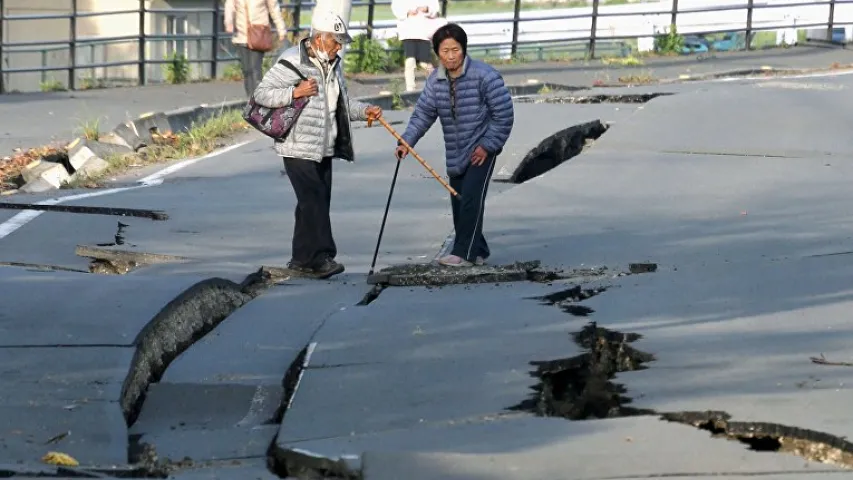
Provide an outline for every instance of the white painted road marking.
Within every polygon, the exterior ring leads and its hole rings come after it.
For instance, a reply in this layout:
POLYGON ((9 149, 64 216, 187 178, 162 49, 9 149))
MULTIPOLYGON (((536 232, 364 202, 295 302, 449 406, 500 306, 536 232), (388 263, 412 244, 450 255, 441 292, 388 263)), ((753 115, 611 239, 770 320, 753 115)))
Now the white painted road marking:
MULTIPOLYGON (((253 141, 246 141, 221 149, 204 156, 179 162, 163 169, 138 181, 139 185, 116 188, 50 199, 35 203, 37 205, 55 205, 71 201, 108 195, 137 189, 157 186, 162 184, 165 177, 195 163, 224 154, 251 143, 253 141)), ((42 214, 44 211, 32 210, 24 210, 0 225, 0 240, 13 233, 42 214)))

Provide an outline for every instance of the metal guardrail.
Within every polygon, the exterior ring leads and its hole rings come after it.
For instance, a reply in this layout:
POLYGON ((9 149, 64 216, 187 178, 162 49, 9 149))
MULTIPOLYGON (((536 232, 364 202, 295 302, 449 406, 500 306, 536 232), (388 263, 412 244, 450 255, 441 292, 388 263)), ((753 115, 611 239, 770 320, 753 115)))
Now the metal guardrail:
MULTIPOLYGON (((211 78, 216 78, 220 62, 236 61, 233 55, 220 57, 221 42, 232 37, 223 31, 222 0, 209 0, 210 6, 206 8, 178 9, 146 9, 145 0, 139 0, 138 9, 98 12, 79 11, 78 0, 68 0, 69 11, 65 13, 9 15, 4 7, 4 0, 0 0, 0 93, 6 93, 6 77, 11 74, 38 72, 45 72, 67 71, 67 89, 77 90, 78 71, 112 67, 137 66, 137 84, 147 85, 147 66, 168 63, 168 60, 148 58, 148 46, 154 42, 177 41, 209 42, 211 54, 206 58, 187 58, 188 64, 209 64, 211 78), (187 34, 155 35, 146 31, 147 20, 153 15, 191 14, 208 15, 214 27, 211 34, 187 34), (54 41, 6 42, 9 23, 36 20, 68 20, 68 40, 54 41), (85 18, 114 16, 117 15, 138 15, 138 28, 136 34, 120 36, 85 38, 78 36, 78 20, 85 18), (137 43, 138 59, 82 64, 78 60, 78 48, 110 45, 130 42, 137 43), (42 52, 42 66, 21 68, 8 68, 7 55, 26 52, 42 52), (45 58, 48 51, 68 50, 68 64, 60 66, 48 66, 45 58)), ((631 39, 639 36, 597 36, 598 18, 626 16, 670 16, 670 25, 677 25, 678 14, 747 10, 745 25, 740 31, 745 32, 746 48, 750 50, 753 33, 763 28, 753 26, 753 14, 756 10, 804 6, 828 6, 827 22, 815 24, 776 25, 764 29, 807 28, 827 28, 827 41, 831 41, 833 28, 844 24, 835 22, 835 5, 853 3, 853 0, 820 0, 808 2, 777 4, 755 4, 754 0, 745 0, 744 4, 712 6, 679 11, 678 0, 672 0, 672 8, 668 10, 635 12, 602 12, 598 9, 606 4, 604 0, 591 0, 591 13, 522 18, 522 0, 513 0, 512 18, 465 20, 466 24, 512 23, 512 39, 509 43, 482 45, 477 47, 494 48, 509 47, 513 57, 522 49, 533 47, 541 49, 543 44, 558 46, 580 41, 586 43, 587 56, 594 59, 597 41, 609 41, 631 39), (589 17, 591 26, 588 35, 536 41, 519 41, 519 34, 522 23, 545 20, 569 20, 589 17)), ((288 10, 293 20, 287 30, 298 36, 305 31, 306 11, 315 6, 317 2, 300 0, 279 1, 282 8, 288 10)), ((391 0, 353 0, 352 7, 367 7, 367 25, 356 27, 372 39, 376 20, 376 7, 391 5, 391 0)), ((459 5, 471 0, 440 0, 442 16, 453 13, 453 5, 459 5)), ((702 35, 732 32, 728 29, 690 32, 694 35, 702 35)))

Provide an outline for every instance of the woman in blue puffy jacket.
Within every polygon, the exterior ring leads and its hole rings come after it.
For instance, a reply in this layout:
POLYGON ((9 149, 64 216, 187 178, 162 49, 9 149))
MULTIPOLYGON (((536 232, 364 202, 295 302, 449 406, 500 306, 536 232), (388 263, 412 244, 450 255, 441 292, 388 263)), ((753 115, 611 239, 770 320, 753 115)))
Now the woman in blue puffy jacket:
MULTIPOLYGON (((433 49, 442 63, 429 77, 402 137, 413 148, 438 118, 441 122, 446 150, 446 164, 451 186, 459 193, 461 198, 451 198, 455 235, 454 245, 451 253, 438 261, 444 266, 469 266, 483 264, 491 253, 482 232, 485 199, 497 157, 501 152, 511 132, 514 121, 514 110, 511 96, 499 72, 486 63, 473 59, 467 55, 467 35, 459 25, 451 23, 437 29, 432 38, 433 49)), ((400 160, 409 153, 406 147, 398 145, 395 156, 400 160)))

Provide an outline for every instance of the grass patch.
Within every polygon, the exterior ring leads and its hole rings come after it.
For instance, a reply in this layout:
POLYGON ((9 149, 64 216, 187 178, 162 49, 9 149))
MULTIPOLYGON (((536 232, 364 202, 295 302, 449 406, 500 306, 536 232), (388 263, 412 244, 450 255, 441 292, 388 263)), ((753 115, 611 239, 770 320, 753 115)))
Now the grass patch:
POLYGON ((618 77, 618 81, 623 84, 638 85, 645 85, 655 83, 657 82, 657 79, 649 73, 638 73, 640 74, 635 74, 623 76, 618 77))
POLYGON ((40 90, 43 92, 60 92, 68 90, 61 81, 55 79, 51 79, 40 82, 40 90))
POLYGON ((613 66, 624 66, 628 67, 633 66, 641 66, 644 64, 642 60, 636 57, 632 56, 625 57, 606 57, 601 59, 601 61, 604 65, 613 66))
POLYGON ((231 63, 225 67, 222 75, 223 79, 230 81, 243 81, 243 75, 241 65, 238 63, 231 63))
POLYGON ((97 141, 100 137, 100 119, 89 120, 84 122, 79 126, 78 130, 78 134, 88 140, 97 141))
POLYGON ((238 133, 251 128, 243 119, 241 110, 230 110, 222 113, 203 122, 194 125, 187 131, 178 133, 168 132, 154 135, 154 143, 133 153, 113 155, 104 159, 110 166, 96 175, 75 179, 67 184, 65 188, 97 188, 101 180, 107 176, 120 174, 131 168, 137 168, 172 161, 202 156, 226 145, 227 139, 238 133))

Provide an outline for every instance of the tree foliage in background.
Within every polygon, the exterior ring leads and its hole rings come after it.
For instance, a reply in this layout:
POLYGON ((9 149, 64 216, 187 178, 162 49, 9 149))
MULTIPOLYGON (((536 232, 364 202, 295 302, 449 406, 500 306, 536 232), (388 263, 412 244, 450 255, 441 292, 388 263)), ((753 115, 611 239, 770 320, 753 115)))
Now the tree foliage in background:
POLYGON ((344 63, 345 71, 350 74, 361 73, 374 74, 392 72, 399 69, 403 64, 402 42, 396 37, 387 41, 387 50, 378 40, 369 38, 364 34, 356 35, 345 56, 344 63))

